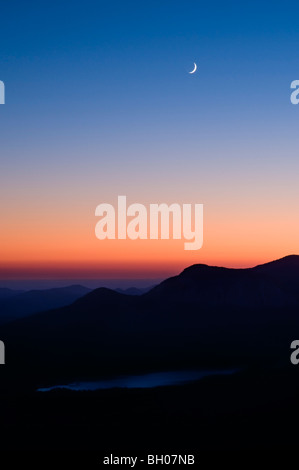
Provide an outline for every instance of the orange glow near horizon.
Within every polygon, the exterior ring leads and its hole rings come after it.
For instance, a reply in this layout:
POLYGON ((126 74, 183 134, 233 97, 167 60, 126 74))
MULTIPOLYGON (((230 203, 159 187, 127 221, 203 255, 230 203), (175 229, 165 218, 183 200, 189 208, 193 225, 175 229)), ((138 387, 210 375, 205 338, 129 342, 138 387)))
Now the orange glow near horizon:
MULTIPOLYGON (((163 202, 200 203, 204 204, 203 231, 203 247, 197 251, 184 251, 184 240, 98 240, 95 235, 95 227, 98 219, 95 215, 95 209, 98 203, 103 202, 115 203, 117 198, 107 195, 97 196, 95 188, 84 193, 80 192, 72 199, 74 193, 70 189, 67 198, 64 189, 50 197, 48 191, 40 196, 40 186, 35 194, 11 198, 9 204, 3 207, 1 218, 0 243, 0 279, 26 279, 95 278, 99 279, 118 278, 162 278, 177 274, 188 266, 199 263, 236 268, 250 267, 299 252, 299 220, 294 216, 298 211, 297 197, 291 198, 287 191, 276 195, 276 199, 269 200, 264 193, 256 193, 253 198, 250 190, 242 194, 240 185, 236 185, 231 194, 226 193, 226 197, 221 198, 218 193, 187 194, 182 197, 176 197, 174 192, 168 198, 158 195, 152 202, 163 202)), ((128 204, 138 201, 146 206, 151 200, 149 196, 141 193, 140 198, 128 196, 128 204)))
POLYGON ((35 223, 35 227, 23 225, 23 230, 2 231, 1 246, 0 280, 33 278, 41 278, 45 279, 82 278, 96 279, 105 278, 162 278, 177 274, 189 265, 200 263, 212 265, 239 268, 252 267, 296 252, 298 228, 294 222, 286 219, 278 225, 275 219, 256 218, 254 225, 251 219, 245 216, 236 218, 225 219, 217 214, 217 218, 206 216, 204 220, 204 241, 202 249, 195 251, 184 251, 184 240, 98 240, 94 233, 95 220, 91 218, 83 223, 56 223, 43 225, 35 223))

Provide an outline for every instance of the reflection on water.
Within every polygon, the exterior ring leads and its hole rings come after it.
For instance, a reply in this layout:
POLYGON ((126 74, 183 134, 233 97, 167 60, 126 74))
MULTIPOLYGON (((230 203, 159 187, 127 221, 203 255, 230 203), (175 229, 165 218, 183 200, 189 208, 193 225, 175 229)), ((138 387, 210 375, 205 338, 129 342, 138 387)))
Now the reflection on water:
POLYGON ((151 373, 143 375, 124 376, 115 378, 90 382, 85 381, 83 382, 76 382, 66 385, 57 385, 46 388, 41 388, 37 390, 44 392, 56 389, 65 389, 79 391, 90 391, 102 389, 125 388, 152 388, 162 386, 178 385, 198 380, 210 375, 227 375, 235 373, 238 370, 234 369, 232 370, 211 370, 175 371, 151 373))

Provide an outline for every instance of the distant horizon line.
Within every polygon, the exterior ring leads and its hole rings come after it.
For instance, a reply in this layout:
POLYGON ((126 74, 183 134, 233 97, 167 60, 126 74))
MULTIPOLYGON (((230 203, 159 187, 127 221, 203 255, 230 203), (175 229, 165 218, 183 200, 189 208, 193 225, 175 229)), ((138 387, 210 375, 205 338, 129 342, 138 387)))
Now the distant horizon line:
POLYGON ((284 256, 244 266, 241 262, 239 266, 234 263, 233 267, 230 263, 223 264, 202 262, 186 264, 177 263, 177 267, 173 265, 163 269, 155 267, 139 269, 135 265, 135 269, 115 268, 106 269, 102 267, 101 272, 96 273, 96 269, 92 269, 83 270, 75 269, 71 271, 68 269, 55 269, 53 265, 49 271, 45 272, 45 268, 38 270, 38 268, 25 270, 27 269, 16 270, 7 268, 7 275, 0 274, 0 283, 19 282, 68 282, 72 281, 99 282, 119 282, 126 283, 133 282, 152 281, 156 282, 178 274, 191 266, 198 265, 205 265, 211 267, 216 267, 230 269, 250 269, 259 266, 288 258, 299 256, 296 254, 290 254, 284 256))

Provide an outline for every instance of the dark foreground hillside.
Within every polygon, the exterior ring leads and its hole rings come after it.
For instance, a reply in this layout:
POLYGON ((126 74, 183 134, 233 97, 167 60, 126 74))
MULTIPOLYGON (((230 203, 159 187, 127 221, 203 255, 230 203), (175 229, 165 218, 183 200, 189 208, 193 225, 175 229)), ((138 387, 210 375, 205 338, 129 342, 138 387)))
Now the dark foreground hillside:
POLYGON ((0 327, 0 336, 6 346, 6 365, 1 367, 1 400, 0 419, 3 431, 0 447, 4 449, 68 450, 151 449, 200 449, 204 450, 297 449, 296 427, 299 417, 299 367, 290 363, 290 343, 299 338, 299 256, 292 256, 256 268, 237 270, 197 265, 189 267, 178 276, 168 279, 143 295, 127 295, 107 289, 96 289, 68 306, 30 316, 0 327), (50 392, 36 392, 37 388, 83 380, 89 380, 155 371, 236 368, 240 372, 228 376, 208 377, 192 384, 146 389, 114 389, 91 392, 57 390, 50 392))
POLYGON ((210 377, 197 383, 182 386, 151 389, 111 390, 92 392, 72 392, 64 390, 42 393, 18 393, 14 396, 2 396, 0 416, 2 427, 0 450, 22 450, 71 451, 70 458, 75 451, 94 451, 101 455, 113 451, 120 453, 130 450, 137 452, 192 452, 228 450, 232 452, 260 450, 277 452, 298 449, 297 425, 299 418, 298 396, 299 392, 299 373, 295 368, 290 370, 252 371, 228 377, 210 377))

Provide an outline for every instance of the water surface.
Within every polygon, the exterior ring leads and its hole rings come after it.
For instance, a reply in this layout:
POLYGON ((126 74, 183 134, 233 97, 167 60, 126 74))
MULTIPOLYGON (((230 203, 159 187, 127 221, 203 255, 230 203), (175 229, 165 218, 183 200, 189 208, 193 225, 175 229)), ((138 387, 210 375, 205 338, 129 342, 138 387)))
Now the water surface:
POLYGON ((91 391, 103 389, 124 388, 152 388, 162 386, 178 385, 199 380, 207 376, 214 375, 227 375, 235 373, 237 369, 233 369, 229 370, 189 370, 177 371, 159 372, 140 375, 134 375, 124 376, 95 381, 80 381, 65 385, 56 385, 46 388, 41 388, 37 391, 45 392, 57 389, 65 389, 79 391, 91 391))

